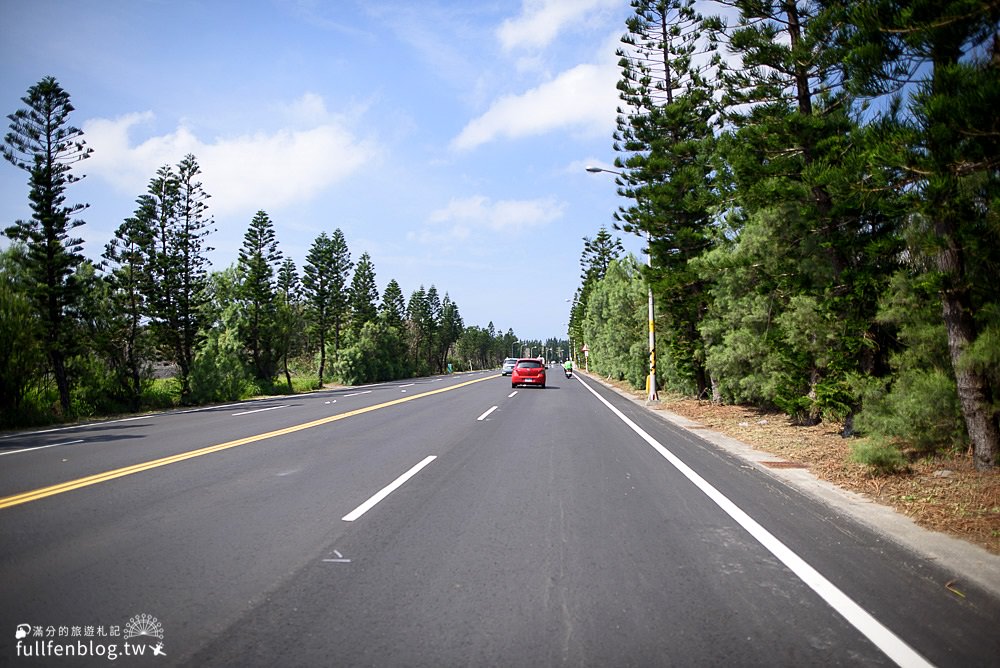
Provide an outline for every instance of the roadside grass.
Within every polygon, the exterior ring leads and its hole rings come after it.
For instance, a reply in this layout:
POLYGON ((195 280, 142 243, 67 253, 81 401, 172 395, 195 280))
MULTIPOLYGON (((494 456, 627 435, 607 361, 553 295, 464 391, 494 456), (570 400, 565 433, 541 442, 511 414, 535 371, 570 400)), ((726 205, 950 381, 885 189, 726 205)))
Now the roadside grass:
MULTIPOLYGON (((28 395, 20 408, 16 421, 0 421, 0 429, 29 429, 57 425, 67 425, 82 421, 97 420, 121 416, 129 413, 115 410, 109 411, 95 410, 91 407, 75 403, 74 418, 64 419, 58 409, 58 397, 52 382, 28 395)), ((151 379, 143 390, 140 413, 170 410, 181 406, 181 388, 177 377, 151 379)), ((319 388, 316 377, 312 375, 293 375, 291 390, 283 377, 273 384, 263 387, 249 382, 236 400, 245 400, 270 396, 282 396, 308 393, 319 388)))

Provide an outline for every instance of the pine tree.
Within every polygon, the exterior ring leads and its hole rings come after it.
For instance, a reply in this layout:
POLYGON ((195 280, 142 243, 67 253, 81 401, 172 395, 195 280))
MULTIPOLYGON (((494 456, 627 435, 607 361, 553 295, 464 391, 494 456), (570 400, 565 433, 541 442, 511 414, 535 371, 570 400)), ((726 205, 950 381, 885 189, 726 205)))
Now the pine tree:
POLYGON ((2 153, 7 161, 28 173, 32 214, 29 220, 18 221, 3 232, 11 239, 25 243, 27 252, 23 257, 29 297, 42 322, 45 350, 55 378, 63 415, 70 414, 70 380, 66 369, 67 359, 74 353, 73 312, 81 293, 75 275, 83 260, 82 239, 71 236, 72 231, 85 223, 72 217, 87 208, 87 204, 65 205, 65 190, 81 179, 71 172, 73 165, 89 157, 92 152, 83 139, 82 131, 68 124, 69 115, 74 111, 70 98, 53 77, 45 77, 29 89, 21 101, 27 106, 9 115, 10 130, 5 137, 2 153))
POLYGON ((613 238, 606 228, 602 226, 594 238, 584 237, 584 248, 580 261, 583 272, 581 276, 583 284, 603 278, 612 261, 618 259, 624 255, 624 248, 620 239, 616 237, 613 238))
POLYGON ((239 252, 238 266, 240 275, 240 287, 238 292, 245 318, 245 331, 241 332, 241 338, 250 354, 250 361, 257 380, 269 383, 274 379, 278 354, 276 350, 277 324, 277 300, 275 280, 275 272, 283 258, 278 246, 272 221, 264 211, 257 211, 245 235, 243 245, 239 252))
POLYGON ((632 0, 633 15, 626 21, 628 32, 622 39, 623 46, 618 52, 622 74, 618 87, 625 109, 620 108, 614 148, 624 154, 614 162, 624 172, 617 180, 620 194, 635 201, 615 215, 624 230, 648 236, 653 289, 664 302, 659 314, 672 350, 672 363, 685 372, 701 394, 707 386, 699 328, 700 315, 706 307, 703 283, 687 263, 707 250, 710 244, 713 200, 711 159, 714 149, 713 117, 716 112, 712 89, 703 74, 697 57, 702 46, 701 18, 694 9, 694 0, 632 0))
POLYGON ((206 194, 198 177, 200 169, 194 156, 189 154, 178 163, 176 172, 168 166, 161 167, 149 185, 150 206, 142 212, 150 219, 142 221, 152 232, 148 258, 147 291, 153 327, 161 344, 172 356, 180 370, 182 403, 190 401, 191 393, 190 376, 196 354, 205 338, 207 321, 206 307, 209 302, 208 252, 214 250, 206 245, 206 238, 212 231, 212 220, 207 214, 206 194))
POLYGON ((356 335, 360 333, 365 324, 375 320, 378 315, 378 308, 377 303, 379 298, 374 267, 369 254, 365 252, 360 257, 349 289, 350 305, 351 331, 356 335))
POLYGON ((337 227, 330 237, 331 267, 330 284, 331 293, 330 298, 330 312, 333 338, 334 354, 335 358, 339 353, 342 334, 348 323, 350 314, 349 305, 349 278, 353 267, 353 263, 350 258, 350 252, 343 232, 337 227))
POLYGON ((424 352, 424 358, 431 370, 440 371, 436 351, 440 343, 440 331, 442 319, 442 302, 436 286, 431 285, 426 292, 426 300, 427 308, 424 321, 420 324, 425 336, 426 348, 424 352))
POLYGON ((439 372, 444 372, 447 367, 449 350, 459 339, 464 328, 464 324, 457 305, 450 298, 447 292, 441 302, 441 309, 437 340, 436 361, 439 372))
POLYGON ((152 350, 148 330, 144 321, 149 311, 146 291, 148 251, 152 242, 151 231, 148 225, 154 203, 148 195, 138 197, 136 213, 118 227, 113 238, 106 246, 103 256, 109 270, 107 280, 114 313, 113 331, 108 352, 121 360, 116 370, 130 410, 138 410, 152 350))
POLYGON ((876 373, 884 367, 889 343, 876 322, 877 300, 899 258, 892 201, 885 197, 882 179, 871 179, 864 152, 868 133, 851 113, 852 98, 843 88, 843 52, 832 38, 840 4, 776 0, 756 3, 729 2, 739 13, 734 26, 713 18, 713 37, 728 49, 727 57, 717 57, 727 131, 719 141, 720 189, 725 193, 726 227, 716 240, 720 248, 698 261, 701 277, 710 281, 713 304, 703 324, 715 394, 776 405, 807 422, 817 422, 823 415, 845 417, 857 408, 858 399, 846 389, 851 375, 876 373), (855 188, 860 175, 866 175, 866 193, 855 188))
POLYGON ((330 237, 323 231, 314 241, 307 255, 302 282, 307 305, 307 317, 318 340, 320 359, 318 371, 318 386, 323 387, 326 360, 326 344, 332 321, 334 285, 334 260, 330 237))
POLYGON ((620 239, 611 235, 603 225, 594 238, 583 237, 584 249, 580 260, 581 270, 581 286, 574 296, 571 308, 568 329, 571 339, 576 342, 577 351, 582 346, 585 339, 583 325, 590 293, 593 288, 604 276, 612 261, 624 256, 624 248, 620 239))
POLYGON ((294 261, 290 258, 286 258, 279 269, 277 277, 277 309, 276 352, 281 364, 289 391, 293 390, 289 364, 289 358, 298 352, 304 340, 305 319, 303 305, 301 301, 301 285, 294 261))
POLYGON ((1000 306, 994 281, 1000 262, 997 240, 997 203, 1000 199, 1000 127, 997 114, 1000 98, 1000 9, 996 2, 957 0, 859 0, 846 8, 848 28, 841 29, 841 37, 850 50, 847 58, 850 87, 864 95, 896 94, 889 108, 900 113, 886 116, 885 123, 891 130, 874 150, 899 190, 912 199, 906 234, 911 267, 938 291, 958 395, 978 470, 996 467, 1000 456, 1000 356, 996 352, 1000 338, 1000 306))
POLYGON ((387 285, 383 294, 379 312, 381 316, 389 326, 401 329, 403 325, 406 314, 406 302, 402 291, 398 283, 395 279, 391 279, 387 285))
POLYGON ((419 373, 425 373, 426 359, 423 353, 426 347, 430 334, 428 330, 428 324, 431 319, 431 311, 427 299, 427 292, 422 285, 412 293, 407 304, 406 315, 406 323, 411 357, 415 370, 419 373))

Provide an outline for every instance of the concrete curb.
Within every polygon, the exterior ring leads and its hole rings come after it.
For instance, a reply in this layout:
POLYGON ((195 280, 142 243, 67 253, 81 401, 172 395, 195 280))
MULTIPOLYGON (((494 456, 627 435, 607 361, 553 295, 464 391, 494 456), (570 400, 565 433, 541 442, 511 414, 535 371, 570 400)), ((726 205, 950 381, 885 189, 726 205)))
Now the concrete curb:
POLYGON ((1000 599, 1000 557, 979 546, 949 535, 925 529, 906 516, 859 493, 845 489, 817 477, 805 468, 772 468, 762 462, 785 462, 783 458, 757 449, 736 439, 702 426, 694 421, 664 409, 651 409, 644 401, 624 392, 600 378, 590 374, 581 374, 611 390, 652 414, 744 460, 754 467, 867 526, 897 544, 953 573, 956 588, 960 590, 962 582, 973 584, 1000 599))

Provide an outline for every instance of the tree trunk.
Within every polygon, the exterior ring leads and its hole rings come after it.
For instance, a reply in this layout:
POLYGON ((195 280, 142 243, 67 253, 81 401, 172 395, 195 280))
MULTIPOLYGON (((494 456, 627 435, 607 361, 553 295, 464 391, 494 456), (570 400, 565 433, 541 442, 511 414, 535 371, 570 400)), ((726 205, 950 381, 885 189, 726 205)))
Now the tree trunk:
POLYGON ((289 391, 292 392, 293 386, 288 365, 288 354, 286 349, 282 356, 282 362, 284 373, 289 391))
POLYGON ((993 397, 989 380, 985 375, 963 363, 963 355, 976 338, 976 327, 972 312, 969 290, 965 285, 963 252, 957 240, 954 225, 947 216, 941 216, 936 220, 935 231, 943 245, 936 255, 936 264, 943 277, 944 283, 941 293, 943 318, 946 326, 950 356, 955 375, 958 395, 968 434, 972 444, 976 470, 987 470, 995 467, 1000 449, 1000 429, 991 406, 993 397))
POLYGON ((991 408, 992 391, 988 379, 981 373, 962 364, 962 356, 975 338, 974 322, 963 298, 964 290, 944 290, 942 294, 943 315, 947 330, 950 355, 955 374, 958 394, 968 434, 972 444, 974 461, 977 470, 983 471, 995 468, 1000 452, 1000 428, 991 408))
POLYGON ((180 355, 177 362, 180 372, 179 376, 181 385, 181 405, 190 405, 191 401, 191 380, 190 376, 191 370, 191 363, 184 357, 180 355))
POLYGON ((320 361, 318 373, 318 377, 320 389, 322 389, 326 358, 325 341, 325 336, 321 329, 320 336, 320 361))
POLYGON ((71 400, 69 382, 65 367, 65 359, 62 351, 56 350, 51 350, 50 357, 58 390, 63 417, 69 416, 71 407, 71 400))
POLYGON ((721 388, 715 374, 709 374, 712 392, 712 403, 715 405, 722 405, 722 399, 721 388))
MULTIPOLYGON (((796 85, 796 97, 800 113, 807 116, 812 115, 811 95, 809 81, 809 74, 805 65, 796 61, 794 78, 796 85)), ((785 1, 783 7, 786 13, 790 43, 793 50, 798 46, 801 40, 801 27, 798 9, 794 1, 785 1)))

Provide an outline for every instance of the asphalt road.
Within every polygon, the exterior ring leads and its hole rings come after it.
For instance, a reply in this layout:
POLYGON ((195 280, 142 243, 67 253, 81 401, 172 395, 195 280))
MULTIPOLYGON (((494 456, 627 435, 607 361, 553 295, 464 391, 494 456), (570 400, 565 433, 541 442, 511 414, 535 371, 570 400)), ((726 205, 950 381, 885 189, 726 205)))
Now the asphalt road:
POLYGON ((953 594, 947 569, 888 540, 740 460, 584 378, 565 379, 552 369, 548 388, 511 389, 509 380, 492 373, 431 378, 185 411, 0 438, 0 665, 395 666, 747 666, 882 665, 996 666, 1000 659, 1000 599, 971 585, 953 594))

